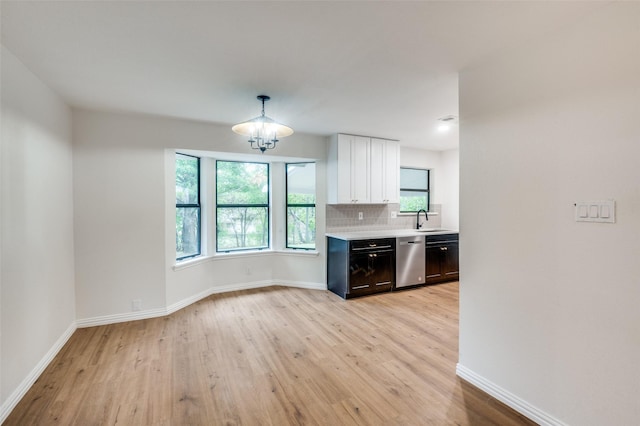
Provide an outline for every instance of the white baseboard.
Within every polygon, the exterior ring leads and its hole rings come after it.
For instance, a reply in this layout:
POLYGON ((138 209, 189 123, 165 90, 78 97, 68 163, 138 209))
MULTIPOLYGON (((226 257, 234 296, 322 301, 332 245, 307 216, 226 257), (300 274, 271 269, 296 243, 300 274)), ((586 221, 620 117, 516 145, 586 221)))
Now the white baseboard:
POLYGON ((78 328, 82 328, 105 325, 137 320, 153 318, 166 315, 166 308, 157 308, 155 309, 118 314, 109 315, 78 320, 76 321, 78 328))
POLYGON ((235 291, 259 288, 272 286, 273 282, 269 280, 262 281, 257 281, 246 283, 241 283, 212 287, 202 292, 172 304, 167 307, 165 315, 171 314, 213 294, 235 291))
POLYGON ((281 280, 277 280, 279 281, 274 281, 273 285, 279 285, 291 287, 308 289, 317 290, 327 290, 327 286, 326 283, 304 282, 293 281, 281 280))
POLYGON ((77 328, 75 320, 57 340, 45 355, 24 379, 20 384, 2 404, 0 408, 0 424, 2 424, 6 419, 18 403, 23 397, 62 348, 77 328))
POLYGON ((456 367, 456 374, 461 378, 502 402, 528 418, 542 426, 568 426, 567 424, 553 417, 547 413, 530 404, 526 401, 513 394, 458 363, 456 367))
POLYGON ((213 287, 192 296, 186 298, 170 305, 165 308, 158 308, 149 310, 111 315, 76 320, 77 327, 81 328, 112 324, 123 322, 166 316, 194 303, 213 294, 252 289, 278 285, 301 288, 319 290, 327 290, 326 285, 322 283, 315 283, 291 281, 273 280, 264 280, 245 283, 239 283, 213 287))

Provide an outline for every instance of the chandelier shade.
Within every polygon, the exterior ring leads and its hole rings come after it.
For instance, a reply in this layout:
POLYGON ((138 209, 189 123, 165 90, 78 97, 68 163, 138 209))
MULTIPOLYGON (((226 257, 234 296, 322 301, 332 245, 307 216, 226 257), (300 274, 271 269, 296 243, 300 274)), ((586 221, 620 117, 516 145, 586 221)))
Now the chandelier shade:
POLYGON ((260 150, 263 154, 266 150, 275 148, 279 138, 290 136, 294 132, 292 128, 277 122, 271 118, 265 115, 264 104, 271 97, 264 95, 260 95, 256 98, 262 102, 262 114, 256 118, 237 124, 232 127, 232 131, 236 133, 247 137, 252 149, 260 150))

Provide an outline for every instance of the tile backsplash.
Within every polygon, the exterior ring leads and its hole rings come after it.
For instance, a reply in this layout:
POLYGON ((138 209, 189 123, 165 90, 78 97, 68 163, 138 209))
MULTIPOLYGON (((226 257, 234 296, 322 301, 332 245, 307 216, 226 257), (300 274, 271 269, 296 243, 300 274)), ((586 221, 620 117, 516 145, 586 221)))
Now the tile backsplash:
MULTIPOLYGON (((391 218, 392 212, 399 212, 399 204, 384 204, 380 205, 326 205, 326 232, 330 233, 335 232, 345 232, 373 230, 410 229, 415 228, 416 224, 416 214, 397 214, 397 218, 391 218), (363 219, 359 221, 359 213, 362 212, 363 219)), ((428 223, 422 226, 431 227, 441 227, 441 204, 432 204, 430 210, 428 223)), ((422 212, 420 216, 422 222, 425 220, 422 212)))

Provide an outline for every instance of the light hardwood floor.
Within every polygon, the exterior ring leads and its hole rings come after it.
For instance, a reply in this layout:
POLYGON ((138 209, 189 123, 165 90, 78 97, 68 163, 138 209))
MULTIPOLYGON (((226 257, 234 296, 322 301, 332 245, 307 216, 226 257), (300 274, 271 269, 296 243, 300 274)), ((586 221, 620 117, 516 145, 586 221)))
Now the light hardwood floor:
POLYGON ((5 425, 400 425, 527 425, 534 424, 501 403, 455 376, 458 347, 458 283, 454 282, 344 301, 331 292, 277 287, 213 295, 167 317, 82 329, 77 331, 6 420, 5 425))

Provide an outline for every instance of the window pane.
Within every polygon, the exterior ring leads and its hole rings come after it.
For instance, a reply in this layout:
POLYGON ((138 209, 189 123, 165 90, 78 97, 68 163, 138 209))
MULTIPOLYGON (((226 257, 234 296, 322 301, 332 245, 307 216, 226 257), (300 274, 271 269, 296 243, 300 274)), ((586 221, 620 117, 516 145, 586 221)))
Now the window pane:
POLYGON ((410 191, 404 191, 400 190, 400 212, 415 212, 421 209, 427 210, 427 205, 428 197, 427 193, 418 192, 410 191))
POLYGON ((216 194, 217 206, 216 225, 217 251, 224 251, 265 248, 269 248, 269 165, 265 163, 254 163, 223 161, 217 161, 217 190, 216 194))
POLYGON ((198 255, 200 251, 200 208, 190 208, 176 207, 176 258, 178 259, 198 255))
POLYGON ((266 205, 269 201, 269 191, 268 164, 264 163, 247 163, 239 162, 217 161, 217 204, 259 204, 266 205))
POLYGON ((405 168, 400 168, 400 189, 405 189, 428 190, 429 171, 427 170, 413 169, 405 168))
POLYGON ((315 249, 316 210, 315 207, 287 207, 287 247, 294 248, 315 249))
POLYGON ((428 210, 429 204, 429 170, 406 168, 400 168, 400 212, 415 212, 421 209, 428 210))
POLYGON ((223 251, 262 248, 267 248, 269 243, 268 207, 217 207, 217 251, 223 251))
POLYGON ((315 204, 316 200, 315 191, 315 163, 297 163, 295 164, 287 164, 287 204, 315 204))
POLYGON ((179 260, 200 254, 200 210, 199 193, 200 189, 199 180, 199 158, 191 156, 176 153, 175 173, 176 197, 176 259, 179 260))
POLYGON ((287 248, 304 249, 315 249, 316 210, 315 208, 316 196, 315 163, 292 163, 286 165, 287 189, 287 215, 286 219, 287 225, 287 248))
POLYGON ((199 158, 187 156, 180 154, 176 154, 176 204, 199 204, 199 177, 198 168, 199 158))

